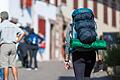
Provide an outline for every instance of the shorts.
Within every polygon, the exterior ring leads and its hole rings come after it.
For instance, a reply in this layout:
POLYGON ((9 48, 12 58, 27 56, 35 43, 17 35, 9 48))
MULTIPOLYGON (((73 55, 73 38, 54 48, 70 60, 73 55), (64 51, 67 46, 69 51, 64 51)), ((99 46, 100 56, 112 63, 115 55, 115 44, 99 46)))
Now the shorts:
POLYGON ((0 67, 4 68, 7 67, 15 66, 16 60, 16 44, 12 43, 8 43, 10 44, 2 44, 0 48, 0 67))
POLYGON ((44 48, 39 48, 39 50, 38 50, 40 54, 43 54, 45 50, 44 48))

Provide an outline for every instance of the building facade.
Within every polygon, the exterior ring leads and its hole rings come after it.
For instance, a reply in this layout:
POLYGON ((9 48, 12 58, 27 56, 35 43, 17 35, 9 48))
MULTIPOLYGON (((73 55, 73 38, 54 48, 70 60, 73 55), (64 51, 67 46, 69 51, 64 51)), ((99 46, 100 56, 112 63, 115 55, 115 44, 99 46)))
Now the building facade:
MULTIPOLYGON (((58 3, 57 7, 59 8, 59 6, 62 12, 61 21, 62 19, 61 23, 59 20, 60 24, 64 24, 64 20, 66 25, 67 22, 67 26, 72 22, 71 15, 74 9, 79 8, 88 8, 92 9, 92 12, 93 10, 95 16, 95 20, 97 24, 97 29, 98 37, 100 37, 100 36, 105 34, 103 33, 112 33, 112 34, 116 33, 120 33, 120 2, 119 0, 58 0, 58 1, 59 3, 58 3), (62 1, 60 2, 59 1, 62 1)), ((60 27, 63 27, 63 25, 60 25, 60 27)), ((60 34, 62 34, 63 30, 62 30, 60 34)), ((58 43, 63 43, 61 42, 60 42, 58 43)), ((60 11, 59 13, 61 14, 60 11)), ((62 46, 61 44, 61 46, 60 49, 62 46)), ((59 17, 58 15, 57 17, 59 17)), ((60 41, 62 41, 61 39, 60 41)), ((59 53, 61 53, 60 51, 59 53)))

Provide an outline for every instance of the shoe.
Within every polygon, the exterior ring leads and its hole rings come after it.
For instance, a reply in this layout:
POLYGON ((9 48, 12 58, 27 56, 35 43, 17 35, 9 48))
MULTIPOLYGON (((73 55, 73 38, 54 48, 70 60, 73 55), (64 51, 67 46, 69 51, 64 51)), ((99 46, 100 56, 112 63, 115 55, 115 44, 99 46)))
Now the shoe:
POLYGON ((99 69, 99 72, 103 72, 102 68, 100 71, 99 69))
POLYGON ((36 70, 38 70, 38 68, 33 69, 36 70))
POLYGON ((33 69, 30 68, 25 69, 31 71, 33 69))

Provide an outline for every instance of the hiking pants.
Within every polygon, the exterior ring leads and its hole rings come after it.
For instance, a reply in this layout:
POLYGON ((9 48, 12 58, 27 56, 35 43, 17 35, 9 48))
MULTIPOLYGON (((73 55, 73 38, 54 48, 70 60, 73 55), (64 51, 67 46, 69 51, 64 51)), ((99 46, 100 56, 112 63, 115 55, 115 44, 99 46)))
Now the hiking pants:
POLYGON ((83 51, 77 51, 73 53, 72 54, 72 59, 74 72, 75 74, 76 80, 84 80, 86 76, 87 77, 90 77, 90 75, 94 66, 96 59, 96 55, 95 51, 91 51, 87 52, 83 51))

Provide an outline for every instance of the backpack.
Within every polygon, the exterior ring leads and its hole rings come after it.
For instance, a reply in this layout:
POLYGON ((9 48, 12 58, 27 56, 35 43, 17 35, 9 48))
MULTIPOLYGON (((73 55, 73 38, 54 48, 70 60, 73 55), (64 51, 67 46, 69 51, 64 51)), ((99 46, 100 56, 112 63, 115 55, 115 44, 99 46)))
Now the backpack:
POLYGON ((38 36, 36 34, 32 33, 28 36, 28 40, 27 40, 29 44, 38 44, 38 36))
POLYGON ((86 44, 91 44, 95 41, 96 41, 97 34, 96 31, 96 22, 94 20, 94 16, 92 10, 88 8, 78 8, 80 9, 75 9, 72 14, 72 16, 73 22, 71 28, 72 26, 72 32, 73 30, 76 34, 77 35, 73 38, 75 38, 79 39, 81 43, 86 44))

